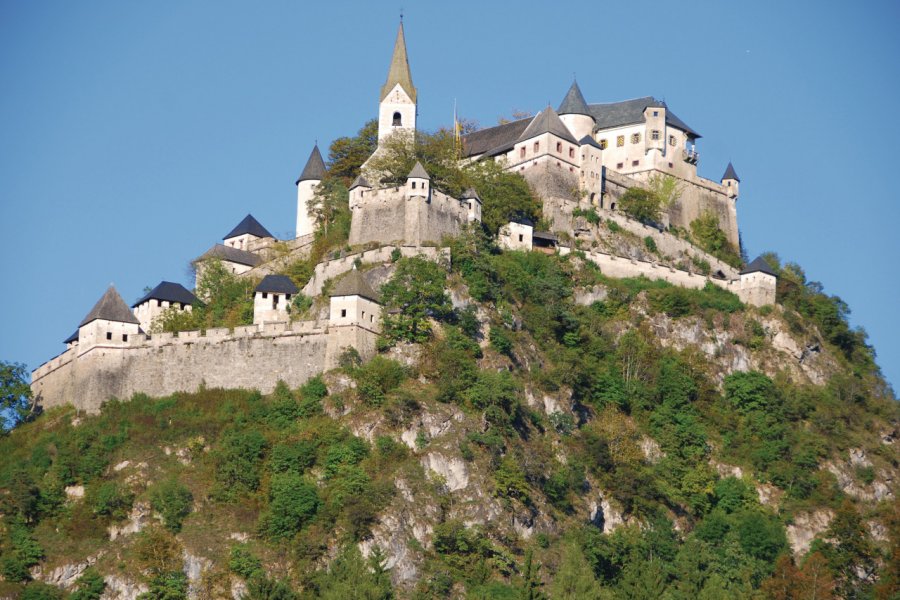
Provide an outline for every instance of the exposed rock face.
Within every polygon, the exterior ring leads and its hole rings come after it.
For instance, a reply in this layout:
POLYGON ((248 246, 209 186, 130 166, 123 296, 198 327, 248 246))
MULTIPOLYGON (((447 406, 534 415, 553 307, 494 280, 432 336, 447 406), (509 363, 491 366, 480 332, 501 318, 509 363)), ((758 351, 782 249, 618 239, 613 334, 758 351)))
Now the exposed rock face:
POLYGON ((822 509, 809 513, 799 513, 794 516, 793 523, 787 526, 786 531, 787 537, 793 553, 797 557, 804 555, 810 549, 813 539, 828 528, 834 516, 833 510, 822 509))
POLYGON ((772 485, 767 483, 762 484, 756 484, 756 490, 760 504, 777 508, 784 491, 772 485))
POLYGON ((209 569, 212 565, 211 561, 205 558, 198 556, 192 554, 185 549, 182 556, 183 560, 183 570, 188 580, 188 596, 193 599, 198 597, 198 594, 201 583, 203 572, 209 569))
POLYGON ((834 462, 830 461, 825 463, 823 468, 835 476, 839 488, 848 495, 863 501, 880 501, 894 497, 893 484, 893 478, 890 473, 882 470, 877 471, 875 479, 869 485, 864 485, 857 481, 855 469, 871 467, 872 463, 862 449, 850 449, 848 461, 834 462))
POLYGON ((121 536, 134 534, 141 531, 151 520, 152 512, 149 504, 142 502, 136 502, 129 515, 127 522, 121 525, 114 524, 109 526, 108 531, 110 537, 110 541, 114 541, 121 536))
POLYGON ((658 443, 650 437, 645 435, 642 438, 640 442, 640 448, 648 462, 655 464, 665 457, 665 453, 661 449, 658 443))
POLYGON ((83 485, 78 485, 76 486, 67 486, 64 491, 66 495, 69 500, 74 500, 78 499, 83 498, 85 493, 85 489, 83 485))
POLYGON ((32 577, 37 580, 66 589, 71 589, 82 574, 84 570, 96 563, 97 557, 93 556, 81 562, 62 565, 44 573, 40 565, 34 567, 31 571, 32 577))
POLYGON ((424 468, 440 476, 446 483, 448 491, 452 492, 464 489, 468 486, 469 479, 466 464, 462 459, 454 457, 447 458, 442 454, 434 452, 430 452, 422 458, 422 464, 424 468))
POLYGON ((141 594, 145 593, 149 590, 146 585, 142 583, 133 581, 129 579, 115 575, 112 575, 104 577, 106 588, 100 600, 134 600, 141 594))
POLYGON ((598 502, 591 502, 589 506, 590 512, 590 522, 597 528, 602 530, 604 534, 609 534, 628 522, 621 511, 614 508, 607 498, 601 496, 598 502))
POLYGON ((464 419, 464 415, 460 410, 448 405, 439 411, 433 412, 426 412, 422 414, 412 423, 410 427, 401 433, 401 439, 406 445, 412 449, 416 449, 416 440, 420 431, 429 439, 433 439, 445 434, 450 430, 454 422, 459 422, 464 419))

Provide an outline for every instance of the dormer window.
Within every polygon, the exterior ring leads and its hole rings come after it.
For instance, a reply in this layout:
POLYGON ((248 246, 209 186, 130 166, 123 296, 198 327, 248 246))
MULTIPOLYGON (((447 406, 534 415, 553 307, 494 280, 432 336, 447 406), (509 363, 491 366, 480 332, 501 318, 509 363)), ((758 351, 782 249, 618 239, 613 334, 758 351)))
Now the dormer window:
POLYGON ((396 111, 393 115, 393 119, 392 126, 397 127, 403 126, 402 125, 402 120, 401 113, 396 111))

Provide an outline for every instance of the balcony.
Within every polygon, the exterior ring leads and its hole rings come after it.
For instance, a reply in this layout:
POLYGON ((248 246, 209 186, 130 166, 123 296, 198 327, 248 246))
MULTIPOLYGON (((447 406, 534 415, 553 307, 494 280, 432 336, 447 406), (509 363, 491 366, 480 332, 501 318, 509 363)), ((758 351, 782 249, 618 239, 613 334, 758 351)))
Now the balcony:
POLYGON ((697 165, 699 158, 699 153, 694 149, 684 149, 682 152, 683 160, 688 163, 693 165, 697 165))

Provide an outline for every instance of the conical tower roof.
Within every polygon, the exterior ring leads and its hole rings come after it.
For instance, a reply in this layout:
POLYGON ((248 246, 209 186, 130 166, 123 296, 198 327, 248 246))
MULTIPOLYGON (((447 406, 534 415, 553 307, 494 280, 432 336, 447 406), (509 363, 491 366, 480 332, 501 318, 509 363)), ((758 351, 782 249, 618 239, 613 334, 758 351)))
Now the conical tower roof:
POLYGON ((223 237, 223 241, 240 235, 249 234, 260 238, 271 237, 275 237, 264 227, 249 213, 236 227, 223 237))
POLYGON ((548 132, 573 143, 578 143, 567 127, 562 121, 554 109, 548 105, 543 111, 536 116, 521 135, 518 141, 524 141, 548 132))
POLYGON ((111 321, 127 323, 140 324, 139 320, 135 316, 116 290, 111 284, 104 294, 78 326, 81 327, 95 320, 100 319, 111 321))
POLYGON ((566 114, 578 114, 591 116, 587 103, 576 81, 573 82, 559 108, 557 112, 561 115, 566 114))
POLYGON ((330 295, 331 297, 346 296, 358 296, 366 298, 375 302, 380 303, 380 299, 378 295, 368 283, 360 272, 355 267, 335 285, 330 295))
POLYGON ((408 179, 412 178, 425 179, 430 180, 430 176, 418 160, 415 165, 407 177, 408 179))
POLYGON ((296 183, 307 180, 321 181, 326 173, 326 166, 316 143, 301 174, 296 183))
POLYGON ((737 174, 731 162, 729 162, 722 178, 723 181, 729 179, 731 179, 740 182, 740 179, 737 174))
POLYGON ((409 66, 403 26, 402 20, 399 26, 388 74, 386 81, 382 88, 380 100, 383 101, 393 88, 399 83, 413 102, 416 102, 417 92, 413 84, 409 66))

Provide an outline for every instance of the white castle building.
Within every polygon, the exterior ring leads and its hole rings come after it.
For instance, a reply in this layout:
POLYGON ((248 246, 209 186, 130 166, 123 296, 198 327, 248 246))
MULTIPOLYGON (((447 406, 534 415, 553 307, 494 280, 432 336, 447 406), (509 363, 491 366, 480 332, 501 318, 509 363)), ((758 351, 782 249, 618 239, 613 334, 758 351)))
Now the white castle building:
MULTIPOLYGON (((209 260, 216 260, 233 273, 259 282, 254 291, 252 326, 155 334, 153 324, 166 311, 192 311, 204 301, 177 283, 163 281, 129 308, 115 289, 110 287, 65 342, 67 350, 32 372, 32 391, 44 407, 73 403, 80 409, 95 410, 109 397, 127 398, 136 391, 158 396, 196 389, 199 385, 256 388, 268 393, 279 379, 296 388, 311 377, 335 366, 346 349, 354 348, 364 360, 373 356, 381 329, 382 302, 367 277, 355 268, 356 262, 390 263, 392 255, 417 256, 448 263, 450 249, 436 247, 444 237, 458 235, 466 225, 482 221, 482 198, 471 188, 457 199, 436 188, 422 164, 417 162, 402 184, 376 188, 361 175, 350 185, 348 201, 351 217, 349 245, 366 250, 320 262, 302 291, 287 277, 274 272, 276 238, 250 214, 195 262, 199 280, 209 260), (299 321, 291 310, 298 295, 318 296, 332 280, 327 315, 299 321)), ((683 227, 702 214, 712 211, 735 247, 739 244, 735 208, 740 180, 730 162, 720 182, 708 181, 697 174, 699 134, 653 97, 608 104, 587 104, 578 84, 574 82, 557 110, 549 106, 535 116, 472 132, 462 138, 463 160, 496 160, 508 170, 522 174, 544 199, 544 215, 560 233, 573 234, 572 208, 593 206, 627 228, 645 227, 615 212, 616 201, 627 188, 644 185, 656 174, 677 178, 683 194, 669 209, 666 223, 683 227)), ((740 272, 709 257, 719 277, 711 277, 630 258, 590 251, 584 255, 612 277, 645 276, 695 288, 712 283, 736 293, 744 302, 758 306, 775 302, 775 272, 760 258, 740 272)), ((378 108, 378 154, 390 135, 415 136, 417 101, 401 22, 378 108)), ((317 188, 329 172, 316 144, 297 180, 296 238, 279 245, 299 258, 308 253, 317 228, 313 210, 317 188)), ((535 231, 530 222, 514 222, 500 229, 499 246, 508 249, 566 253, 573 250, 552 233, 535 231)), ((654 229, 649 233, 672 244, 691 245, 654 229)))

